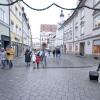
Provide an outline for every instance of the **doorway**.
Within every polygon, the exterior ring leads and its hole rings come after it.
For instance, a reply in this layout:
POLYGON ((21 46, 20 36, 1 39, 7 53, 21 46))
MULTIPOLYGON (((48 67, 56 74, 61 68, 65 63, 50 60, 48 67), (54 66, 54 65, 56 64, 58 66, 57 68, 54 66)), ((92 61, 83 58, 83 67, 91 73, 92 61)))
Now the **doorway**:
POLYGON ((10 37, 3 35, 1 35, 1 39, 2 47, 5 49, 10 43, 10 37))
POLYGON ((83 43, 80 43, 80 55, 83 56, 84 56, 84 50, 85 42, 81 42, 83 43))
POLYGON ((9 45, 9 41, 4 41, 4 49, 7 49, 5 48, 9 45))

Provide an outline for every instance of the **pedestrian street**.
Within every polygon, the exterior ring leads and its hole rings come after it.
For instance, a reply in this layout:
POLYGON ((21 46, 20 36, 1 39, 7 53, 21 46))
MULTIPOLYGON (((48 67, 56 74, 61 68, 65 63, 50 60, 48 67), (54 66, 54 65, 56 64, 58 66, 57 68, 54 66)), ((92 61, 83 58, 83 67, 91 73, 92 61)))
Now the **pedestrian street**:
POLYGON ((92 66, 94 62, 93 61, 95 60, 86 58, 81 58, 74 56, 69 55, 63 56, 62 54, 62 57, 60 59, 61 63, 57 64, 56 59, 51 56, 47 57, 47 64, 46 68, 42 68, 42 66, 41 64, 39 69, 33 69, 33 64, 31 63, 30 67, 27 67, 24 61, 24 57, 21 57, 17 58, 13 61, 14 67, 11 69, 6 68, 4 69, 0 69, 0 100, 100 100, 100 78, 98 83, 95 81, 90 81, 89 78, 89 71, 92 70, 96 70, 96 66, 92 66), (85 66, 83 69, 83 65, 85 66), (83 63, 85 62, 86 64, 83 63), (71 61, 70 59, 71 57, 71 61), (77 67, 78 65, 78 69, 77 67))

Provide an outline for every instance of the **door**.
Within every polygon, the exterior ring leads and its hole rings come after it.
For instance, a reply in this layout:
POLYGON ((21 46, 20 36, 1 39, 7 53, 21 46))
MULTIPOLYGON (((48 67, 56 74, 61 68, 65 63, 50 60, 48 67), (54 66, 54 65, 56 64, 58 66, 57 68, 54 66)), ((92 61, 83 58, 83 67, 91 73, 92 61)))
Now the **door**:
POLYGON ((4 46, 5 50, 6 48, 9 44, 9 41, 4 41, 4 46))
POLYGON ((84 43, 80 43, 80 55, 84 56, 84 49, 85 43, 83 42, 84 43))

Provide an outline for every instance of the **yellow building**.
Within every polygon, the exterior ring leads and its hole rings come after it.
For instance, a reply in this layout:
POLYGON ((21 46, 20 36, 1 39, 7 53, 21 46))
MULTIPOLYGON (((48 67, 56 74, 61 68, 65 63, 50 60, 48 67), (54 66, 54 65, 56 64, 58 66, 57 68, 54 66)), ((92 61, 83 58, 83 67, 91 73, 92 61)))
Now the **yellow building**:
POLYGON ((10 7, 10 30, 11 44, 15 50, 15 54, 16 56, 20 56, 22 53, 22 7, 20 3, 19 2, 15 4, 10 7))

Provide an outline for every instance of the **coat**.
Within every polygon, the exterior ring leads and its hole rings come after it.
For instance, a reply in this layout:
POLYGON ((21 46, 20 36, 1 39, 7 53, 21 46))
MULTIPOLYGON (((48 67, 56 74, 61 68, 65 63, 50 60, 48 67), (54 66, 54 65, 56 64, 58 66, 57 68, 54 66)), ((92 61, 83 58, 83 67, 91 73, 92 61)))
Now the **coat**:
POLYGON ((6 51, 6 58, 9 60, 13 60, 14 58, 14 49, 12 48, 7 48, 6 51))
POLYGON ((25 62, 31 62, 31 52, 29 51, 27 52, 26 50, 25 55, 25 62))
POLYGON ((36 56, 36 63, 40 63, 41 59, 41 57, 40 56, 36 56))
POLYGON ((32 54, 32 59, 31 57, 32 62, 35 62, 36 61, 36 57, 35 54, 32 54))

